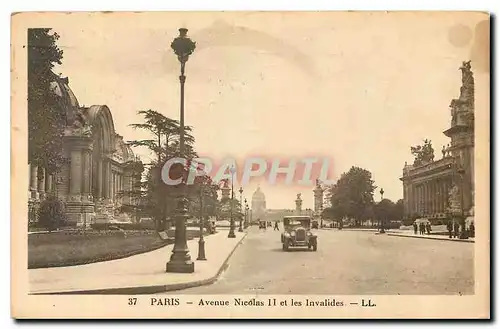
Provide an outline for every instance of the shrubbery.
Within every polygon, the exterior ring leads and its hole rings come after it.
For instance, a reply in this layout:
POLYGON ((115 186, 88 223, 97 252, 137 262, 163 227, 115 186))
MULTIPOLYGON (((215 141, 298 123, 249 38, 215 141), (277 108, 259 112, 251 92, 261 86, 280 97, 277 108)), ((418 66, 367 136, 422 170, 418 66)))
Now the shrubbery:
POLYGON ((152 224, 146 223, 93 223, 92 225, 91 223, 91 228, 95 230, 115 230, 119 229, 126 230, 152 230, 156 229, 150 225, 152 224))
POLYGON ((38 215, 38 224, 43 227, 50 231, 56 230, 56 229, 65 225, 66 219, 64 211, 64 205, 59 199, 54 196, 48 196, 45 200, 41 202, 38 215))

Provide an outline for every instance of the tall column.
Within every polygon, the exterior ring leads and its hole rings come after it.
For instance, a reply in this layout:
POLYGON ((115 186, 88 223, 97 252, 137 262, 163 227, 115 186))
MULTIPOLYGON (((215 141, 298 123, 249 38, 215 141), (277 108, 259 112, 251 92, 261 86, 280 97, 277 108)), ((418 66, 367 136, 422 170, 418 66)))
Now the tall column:
POLYGON ((90 201, 91 185, 91 159, 90 150, 83 150, 82 152, 83 158, 82 165, 83 163, 82 192, 82 200, 86 201, 90 201))
POLYGON ((437 195, 436 190, 436 182, 433 178, 433 180, 431 180, 431 214, 435 214, 436 212, 436 199, 437 195))
POLYGON ((89 191, 90 201, 95 202, 94 199, 94 192, 93 188, 94 180, 94 167, 93 154, 92 150, 89 150, 89 191))
POLYGON ((413 207, 414 213, 418 213, 418 190, 416 185, 414 185, 412 189, 413 193, 413 207))
POLYGON ((442 180, 441 182, 442 198, 441 202, 442 204, 442 212, 445 213, 447 209, 447 197, 448 199, 447 193, 446 180, 442 180))
POLYGON ((111 172, 110 189, 110 195, 111 199, 115 200, 115 186, 116 176, 114 172, 112 170, 111 172))
POLYGON ((46 178, 45 191, 47 194, 51 194, 53 191, 53 175, 51 174, 49 175, 47 175, 46 178))
POLYGON ((439 185, 437 180, 434 180, 434 211, 435 213, 439 213, 439 195, 440 197, 439 189, 439 185))
POLYGON ((98 159, 97 162, 97 166, 96 170, 97 172, 97 176, 96 183, 97 181, 96 191, 98 192, 96 192, 98 200, 100 200, 103 196, 103 163, 101 159, 98 159))
POLYGON ((418 215, 421 216, 422 216, 423 206, 422 208, 423 203, 422 194, 422 184, 421 184, 417 186, 417 205, 418 215))
POLYGON ((442 200, 443 196, 442 191, 442 183, 440 179, 438 179, 437 182, 437 211, 438 213, 442 213, 442 200))
POLYGON ((38 177, 38 192, 41 200, 45 198, 45 179, 46 181, 45 174, 45 168, 42 168, 40 174, 42 176, 38 177))
POLYGON ((440 185, 440 181, 438 180, 436 180, 436 191, 437 195, 436 202, 436 211, 437 213, 441 213, 441 202, 440 202, 442 194, 441 195, 440 185))
POLYGON ((427 183, 427 187, 428 189, 427 194, 428 192, 427 201, 428 199, 427 206, 427 214, 430 215, 432 214, 432 182, 430 179, 427 183))
POLYGON ((421 204, 420 214, 423 216, 425 212, 425 186, 423 182, 420 187, 420 195, 421 199, 420 206, 421 204))
POLYGON ((433 199, 432 190, 432 182, 431 180, 427 182, 428 186, 428 212, 427 210, 428 215, 431 215, 432 213, 432 197, 433 199))
POLYGON ((109 160, 105 159, 107 160, 103 160, 104 173, 103 178, 103 194, 104 198, 109 199, 111 196, 110 192, 111 170, 110 164, 109 160))
POLYGON ((30 165, 31 177, 30 185, 31 197, 33 199, 38 199, 39 195, 38 194, 37 188, 38 174, 38 167, 33 165, 30 165))
POLYGON ((70 199, 73 201, 81 201, 81 196, 82 188, 81 190, 82 182, 82 153, 80 149, 71 149, 70 176, 70 199))
POLYGON ((423 199, 422 206, 422 214, 425 215, 427 211, 427 204, 426 206, 427 198, 427 185, 425 181, 422 185, 422 201, 423 199))
POLYGON ((108 188, 109 199, 113 199, 113 172, 111 168, 111 163, 112 162, 108 161, 108 170, 109 174, 108 176, 109 178, 107 182, 108 188))
POLYGON ((428 215, 429 213, 429 195, 430 197, 429 188, 429 183, 427 180, 424 184, 424 201, 425 199, 424 207, 424 211, 425 215, 428 215))

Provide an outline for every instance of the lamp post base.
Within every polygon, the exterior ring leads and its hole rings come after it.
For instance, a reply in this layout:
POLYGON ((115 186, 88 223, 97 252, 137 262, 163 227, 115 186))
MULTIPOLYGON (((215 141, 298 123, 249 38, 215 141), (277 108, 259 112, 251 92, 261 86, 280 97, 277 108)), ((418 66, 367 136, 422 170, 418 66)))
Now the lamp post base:
POLYGON ((174 260, 175 261, 170 260, 166 265, 166 272, 171 273, 193 273, 194 271, 194 262, 190 261, 174 260))
POLYGON ((236 238, 234 231, 234 229, 230 229, 228 236, 228 238, 236 238))
POLYGON ((198 255, 197 260, 206 260, 205 251, 205 241, 200 239, 198 242, 199 249, 198 250, 198 255))

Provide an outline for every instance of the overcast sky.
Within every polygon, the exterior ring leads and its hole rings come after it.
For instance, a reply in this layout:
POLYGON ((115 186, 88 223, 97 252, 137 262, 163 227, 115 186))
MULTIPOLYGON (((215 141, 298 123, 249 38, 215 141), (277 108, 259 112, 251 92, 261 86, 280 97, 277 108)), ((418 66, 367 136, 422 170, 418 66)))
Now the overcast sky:
MULTIPOLYGON (((179 65, 170 48, 170 42, 178 33, 178 27, 186 27, 198 47, 186 65, 186 124, 193 126, 197 152, 219 160, 228 156, 242 160, 249 156, 275 158, 321 156, 331 158, 330 178, 334 179, 354 165, 371 171, 376 185, 384 189, 384 196, 395 201, 403 196, 400 178, 405 161, 412 162, 410 146, 421 143, 426 137, 433 141, 436 159, 441 158, 441 147, 450 141, 441 133, 448 128, 451 120, 449 105, 452 98, 458 97, 461 80, 459 68, 463 60, 471 60, 476 77, 486 71, 480 53, 484 44, 478 44, 479 22, 488 18, 480 14, 353 13, 215 14, 201 13, 159 14, 124 14, 68 15, 54 22, 52 26, 61 37, 58 43, 64 51, 63 64, 56 70, 69 77, 70 85, 81 105, 105 104, 112 110, 116 131, 127 140, 147 137, 127 126, 141 119, 135 112, 145 109, 154 109, 171 118, 179 118, 179 65)), ((261 181, 261 187, 266 196, 268 208, 293 208, 296 194, 301 192, 305 208, 313 206, 312 187, 273 185, 261 181)), ((257 183, 251 181, 243 194, 249 198, 257 183)), ((148 156, 138 151, 143 158, 148 156)))

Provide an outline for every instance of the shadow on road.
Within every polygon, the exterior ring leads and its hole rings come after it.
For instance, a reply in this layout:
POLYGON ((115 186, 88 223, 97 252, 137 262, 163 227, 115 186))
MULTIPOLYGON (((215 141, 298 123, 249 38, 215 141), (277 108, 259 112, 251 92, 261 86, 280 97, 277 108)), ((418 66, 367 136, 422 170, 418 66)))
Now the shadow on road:
POLYGON ((314 252, 311 250, 309 250, 305 248, 303 249, 298 248, 296 249, 290 249, 287 251, 285 251, 281 248, 272 248, 274 249, 270 249, 270 251, 275 252, 287 253, 294 252, 314 252))

